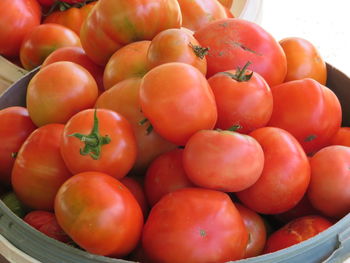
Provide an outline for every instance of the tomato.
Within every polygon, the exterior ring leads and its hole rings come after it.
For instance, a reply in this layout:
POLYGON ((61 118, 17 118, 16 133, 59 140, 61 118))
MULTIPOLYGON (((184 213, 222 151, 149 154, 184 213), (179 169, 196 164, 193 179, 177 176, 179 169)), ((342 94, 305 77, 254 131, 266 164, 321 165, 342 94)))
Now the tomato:
POLYGON ((151 40, 155 35, 164 30, 170 28, 180 28, 182 19, 179 5, 177 0, 122 0, 118 1, 112 0, 100 0, 82 26, 80 35, 83 47, 88 55, 98 64, 105 65, 113 53, 123 46, 132 42, 143 40, 151 40))
POLYGON ((47 67, 46 66, 55 62, 64 61, 68 61, 73 62, 80 65, 89 71, 89 73, 93 76, 100 91, 104 91, 103 82, 103 76, 104 68, 94 63, 86 54, 84 50, 80 47, 62 47, 52 52, 44 61, 41 68, 47 67))
POLYGON ((143 215, 140 207, 136 200, 129 190, 121 183, 116 179, 106 174, 98 172, 86 172, 75 175, 65 182, 59 190, 55 200, 55 213, 59 224, 66 233, 81 247, 91 253, 101 255, 117 257, 125 256, 135 248, 140 238, 143 225, 143 215))
POLYGON ((18 56, 21 44, 26 34, 34 28, 40 24, 41 16, 41 9, 39 5, 36 0, 0 0, 0 10, 2 10, 2 13, 0 17, 0 55, 8 56, 11 57, 18 56))
POLYGON ((349 146, 350 148, 350 127, 341 127, 335 134, 331 139, 330 141, 330 145, 338 145, 349 146))
POLYGON ((184 188, 168 194, 161 199, 152 209, 144 227, 142 239, 142 244, 147 256, 154 262, 180 262, 185 262, 189 263, 200 262, 224 262, 232 260, 240 259, 244 256, 248 238, 248 234, 241 216, 228 195, 222 192, 200 188, 184 188))
POLYGON ((154 131, 149 131, 150 126, 146 123, 143 125, 140 124, 145 118, 143 114, 140 110, 139 94, 141 79, 137 78, 123 80, 100 95, 96 102, 95 108, 103 108, 112 110, 124 116, 128 120, 132 127, 137 143, 138 152, 136 161, 132 169, 133 172, 137 174, 143 174, 152 160, 162 153, 175 148, 176 146, 163 138, 154 131))
POLYGON ((227 18, 226 12, 223 6, 216 0, 190 0, 192 1, 184 0, 178 0, 181 10, 183 20, 181 25, 190 29, 196 31, 206 25, 214 21, 227 18))
POLYGON ((58 2, 58 1, 70 4, 74 4, 81 3, 86 1, 88 0, 37 0, 41 5, 46 6, 51 6, 58 2))
POLYGON ((287 82, 276 86, 271 87, 273 98, 273 111, 268 125, 284 129, 291 133, 299 142, 303 147, 307 154, 311 154, 316 151, 329 144, 330 140, 340 128, 342 116, 341 106, 339 101, 333 91, 312 79, 304 79, 287 82))
POLYGON ((26 102, 30 117, 37 126, 41 126, 50 123, 66 123, 73 115, 82 110, 92 107, 97 99, 98 93, 98 89, 95 80, 87 70, 81 66, 75 63, 64 61, 54 63, 43 68, 30 80, 27 91, 26 102))
POLYGON ((327 73, 326 64, 322 57, 316 48, 312 43, 305 39, 296 37, 283 38, 280 42, 279 42, 284 51, 286 55, 287 61, 287 73, 284 82, 306 78, 310 78, 314 79, 323 85, 326 85, 327 73))
POLYGON ((266 31, 258 25, 252 22, 236 18, 230 18, 213 22, 199 29, 194 35, 201 45, 209 48, 209 53, 207 57, 208 72, 206 76, 210 77, 216 73, 228 70, 233 70, 249 61, 253 64, 249 65, 249 69, 260 74, 266 81, 270 87, 279 84, 283 82, 287 71, 286 57, 283 50, 277 41, 266 31))
POLYGON ((6 185, 10 185, 12 169, 18 152, 22 144, 29 135, 34 131, 36 127, 33 123, 29 116, 27 109, 23 107, 17 106, 13 106, 0 110, 0 180, 1 184, 6 185))
POLYGON ((87 109, 76 114, 66 123, 62 137, 61 152, 63 158, 69 170, 74 174, 89 171, 95 171, 105 173, 119 179, 125 176, 130 170, 135 163, 137 152, 137 147, 135 138, 130 124, 123 116, 113 111, 105 109, 94 110, 92 109, 87 109))
POLYGON ((243 204, 249 208, 257 212, 267 214, 275 214, 284 212, 295 206, 302 198, 306 192, 310 179, 310 167, 308 159, 301 146, 291 134, 281 129, 272 127, 264 127, 253 131, 250 135, 258 141, 264 152, 265 159, 263 172, 255 184, 248 188, 236 194, 243 204))
POLYGON ((227 8, 231 8, 233 4, 234 1, 232 0, 218 0, 221 4, 227 8))
POLYGON ((39 210, 35 210, 30 212, 23 218, 24 221, 44 234, 50 237, 62 242, 67 243, 71 242, 71 240, 69 236, 64 232, 60 226, 59 226, 54 213, 39 210))
POLYGON ((240 69, 218 73, 208 79, 208 81, 214 93, 218 111, 218 119, 216 125, 217 128, 224 129, 228 129, 233 126, 238 126, 237 132, 248 133, 258 128, 263 127, 267 124, 271 117, 273 106, 273 100, 271 91, 265 80, 256 72, 246 72, 245 67, 249 65, 249 61, 240 71, 240 69))
POLYGON ((206 55, 208 51, 205 47, 200 47, 198 42, 188 30, 174 28, 165 30, 156 35, 152 40, 148 50, 147 56, 148 62, 151 68, 153 68, 159 65, 170 62, 180 62, 187 63, 195 67, 201 71, 206 76, 207 66, 205 55, 206 55))
POLYGON ((63 133, 64 125, 60 124, 49 124, 35 130, 25 141, 19 151, 12 171, 12 184, 14 191, 21 202, 30 208, 40 210, 53 210, 54 200, 56 194, 59 188, 71 175, 64 162, 61 156, 60 151, 61 138, 63 133))
POLYGON ((297 244, 310 238, 329 228, 332 224, 330 221, 320 216, 306 216, 295 219, 287 224, 277 231, 270 235, 266 243, 266 246, 263 253, 271 253, 291 246, 297 244))
POLYGON ((264 248, 266 242, 267 232, 265 223, 261 216, 248 208, 238 203, 234 203, 241 216, 243 220, 249 235, 248 242, 246 249, 246 252, 244 258, 254 257, 260 255, 264 248))
POLYGON ((78 36, 80 33, 81 26, 83 22, 87 17, 91 11, 94 6, 97 2, 92 2, 90 3, 85 5, 79 8, 73 6, 63 11, 59 10, 54 12, 49 15, 44 19, 43 23, 54 23, 62 25, 70 29, 76 33, 78 36))
POLYGON ((146 40, 144 41, 139 41, 128 44, 116 51, 111 57, 105 67, 103 78, 104 83, 104 87, 106 90, 110 88, 119 82, 128 78, 138 77, 142 77, 148 72, 150 68, 147 61, 147 52, 149 48, 150 41, 146 40))
POLYGON ((142 111, 157 132, 166 139, 178 145, 184 145, 191 135, 193 135, 196 131, 204 129, 212 129, 215 125, 217 118, 217 110, 214 96, 207 80, 199 70, 188 64, 176 62, 172 62, 164 64, 152 69, 143 77, 140 89, 140 100, 142 111))
POLYGON ((228 192, 234 192, 243 190, 254 184, 260 176, 264 165, 264 154, 262 149, 258 142, 253 138, 247 135, 240 134, 236 132, 211 130, 202 130, 195 133, 186 143, 183 156, 183 165, 189 179, 196 185, 206 188, 228 192))
POLYGON ((308 197, 311 203, 314 207, 325 215, 336 218, 341 218, 350 212, 350 191, 347 186, 350 180, 350 176, 348 172, 350 163, 350 147, 335 145, 326 147, 317 152, 310 160, 311 170, 311 179, 308 191, 308 197))
POLYGON ((153 206, 165 195, 176 190, 183 188, 190 187, 194 187, 193 183, 189 180, 183 167, 183 149, 174 149, 159 156, 151 163, 147 171, 145 178, 144 186, 147 199, 150 205, 153 206))
POLYGON ((20 60, 24 69, 31 70, 41 65, 47 56, 51 54, 55 50, 61 47, 70 46, 81 46, 80 41, 78 35, 71 30, 61 25, 55 24, 43 24, 36 27, 30 32, 26 36, 23 41, 20 50, 20 60))

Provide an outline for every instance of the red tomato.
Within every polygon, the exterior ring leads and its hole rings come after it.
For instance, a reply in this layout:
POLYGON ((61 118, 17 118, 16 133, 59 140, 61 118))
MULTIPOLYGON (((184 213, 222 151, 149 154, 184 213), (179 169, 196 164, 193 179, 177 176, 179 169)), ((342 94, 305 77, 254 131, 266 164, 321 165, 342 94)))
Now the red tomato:
POLYGON ((264 154, 262 149, 258 142, 253 138, 247 135, 240 134, 236 132, 216 130, 202 130, 195 133, 186 143, 183 156, 183 165, 189 179, 196 185, 206 188, 228 192, 234 192, 243 190, 254 184, 260 176, 264 165, 264 154))
POLYGON ((152 160, 162 153, 177 147, 160 136, 154 131, 149 132, 148 130, 150 126, 148 124, 140 125, 140 122, 146 118, 140 110, 139 94, 141 79, 137 78, 132 78, 120 82, 99 96, 95 106, 97 108, 103 108, 112 110, 124 116, 128 120, 131 125, 136 138, 138 149, 137 158, 132 170, 135 174, 143 174, 152 160))
POLYGON ((156 35, 152 40, 148 50, 147 56, 148 62, 151 68, 153 68, 159 65, 171 62, 181 62, 189 64, 195 67, 203 73, 203 75, 206 75, 207 68, 207 64, 205 56, 208 51, 205 47, 200 47, 198 42, 188 30, 173 28, 162 31, 156 35))
POLYGON ((287 71, 287 67, 286 58, 283 50, 279 44, 271 35, 258 25, 252 22, 236 18, 230 18, 223 20, 213 22, 199 29, 194 35, 201 45, 205 47, 209 47, 209 53, 207 60, 208 71, 207 76, 209 77, 219 72, 236 69, 238 66, 242 66, 248 61, 253 62, 248 68, 260 74, 266 81, 270 87, 279 84, 283 82, 287 71))
POLYGON ((22 43, 20 50, 20 59, 23 66, 26 70, 31 70, 41 65, 47 56, 51 54, 55 50, 61 47, 70 46, 81 46, 80 41, 78 35, 71 30, 63 26, 56 24, 43 24, 36 27, 31 31, 26 36, 22 43))
POLYGON ((147 52, 149 48, 151 42, 147 40, 130 43, 121 48, 114 53, 108 61, 105 67, 103 78, 104 86, 105 90, 109 89, 117 83, 129 78, 137 77, 141 78, 148 72, 150 68, 147 61, 147 52))
POLYGON ((103 76, 104 68, 94 63, 86 54, 84 50, 80 47, 62 47, 52 52, 44 61, 41 68, 47 67, 46 66, 55 62, 64 61, 68 61, 73 62, 83 67, 88 70, 91 75, 93 76, 100 91, 104 91, 103 82, 103 76))
POLYGON ((106 174, 95 172, 86 172, 75 175, 65 182, 58 192, 55 201, 55 213, 59 224, 66 233, 81 247, 89 252, 94 254, 118 257, 125 256, 135 248, 140 238, 143 225, 143 217, 141 209, 135 198, 127 188, 116 179, 106 174))
POLYGON ((191 263, 200 262, 224 262, 232 260, 240 259, 244 256, 248 238, 248 234, 241 216, 228 195, 222 192, 207 189, 195 188, 184 188, 168 194, 161 199, 152 209, 144 227, 142 241, 143 247, 148 257, 155 262, 191 263))
POLYGON ((330 145, 338 145, 349 146, 350 148, 350 127, 341 127, 335 134, 331 139, 330 141, 330 145))
POLYGON ((170 28, 180 28, 182 19, 179 5, 177 0, 122 0, 118 1, 112 0, 100 0, 89 16, 85 21, 82 26, 80 37, 84 48, 87 54, 97 63, 101 65, 105 65, 113 53, 123 46, 132 42, 143 40, 151 40, 155 35, 164 30, 170 28))
POLYGON ((46 211, 36 210, 28 213, 23 219, 24 221, 41 232, 48 236, 57 240, 65 243, 69 243, 71 241, 70 237, 66 234, 58 224, 54 213, 48 212, 46 211))
POLYGON ((140 89, 140 100, 142 111, 157 132, 166 139, 178 145, 184 145, 192 134, 200 130, 205 129, 212 129, 215 125, 217 118, 217 110, 214 96, 207 80, 199 70, 188 64, 176 62, 171 62, 159 66, 149 71, 143 78, 140 89))
POLYGON ((305 193, 309 184, 310 178, 310 167, 308 159, 301 146, 293 136, 287 132, 281 129, 272 127, 264 127, 254 131, 249 134, 259 142, 264 152, 265 159, 263 172, 257 182, 249 188, 237 193, 237 197, 249 208, 257 212, 267 214, 275 214, 284 212, 292 208, 301 200, 305 193))
POLYGON ((350 147, 334 145, 326 147, 317 152, 310 160, 311 170, 311 179, 308 191, 308 198, 313 206, 324 214, 331 217, 340 218, 350 212, 350 190, 348 186, 350 182, 350 176, 349 172, 350 162, 350 147))
POLYGON ((268 125, 284 129, 291 133, 299 142, 303 147, 307 154, 311 154, 329 144, 330 140, 340 128, 342 116, 341 106, 339 101, 335 94, 328 88, 320 84, 316 81, 312 79, 305 79, 287 82, 270 88, 273 95, 273 110, 271 118, 268 125))
POLYGON ((271 253, 291 246, 297 244, 310 238, 329 228, 333 224, 325 218, 318 216, 306 216, 299 218, 295 219, 278 230, 271 235, 269 237, 266 243, 266 246, 263 253, 271 253))
POLYGON ((240 214, 243 220, 249 235, 248 242, 246 249, 246 252, 244 258, 254 257, 260 255, 264 248, 266 242, 267 232, 265 223, 261 216, 256 213, 248 208, 238 203, 235 203, 236 207, 240 214))
MULTIPOLYGON (((57 1, 58 0, 37 0, 41 5, 46 6, 50 6, 54 5, 57 1)), ((58 1, 63 2, 71 4, 81 3, 87 1, 85 0, 60 0, 58 1)))
POLYGON ((2 13, 0 17, 0 55, 9 56, 11 57, 20 55, 19 54, 20 47, 24 38, 27 33, 40 24, 41 16, 41 9, 39 5, 36 0, 0 0, 0 10, 2 10, 2 13))
POLYGON ((182 160, 183 162, 183 149, 174 149, 174 150, 164 153, 156 158, 150 165, 147 171, 145 178, 144 186, 147 199, 150 205, 153 206, 165 195, 176 190, 183 188, 190 187, 194 187, 193 183, 189 180, 184 170, 182 160))
POLYGON ((42 210, 53 210, 55 196, 59 188, 71 175, 64 162, 61 156, 60 151, 61 138, 63 133, 64 125, 60 124, 49 124, 35 130, 25 141, 19 151, 12 172, 12 184, 14 191, 22 203, 33 209, 42 210))
POLYGON ((34 131, 36 127, 33 123, 29 116, 28 112, 26 108, 17 106, 13 106, 0 110, 0 180, 1 184, 6 185, 10 185, 11 181, 11 174, 14 163, 18 152, 21 146, 28 136, 34 131))
POLYGON ((314 79, 323 85, 326 85, 327 73, 326 63, 325 62, 316 48, 312 43, 305 39, 300 38, 296 37, 290 37, 283 39, 279 42, 284 51, 286 55, 287 61, 287 74, 285 78, 284 82, 306 78, 310 78, 314 79))
POLYGON ((69 170, 74 174, 87 171, 93 171, 102 172, 119 179, 125 176, 133 166, 135 162, 137 151, 136 141, 131 127, 128 121, 121 115, 113 111, 105 109, 94 110, 90 109, 79 112, 73 116, 67 123, 64 128, 63 137, 61 144, 61 154, 69 170))
POLYGON ((218 73, 208 79, 208 81, 214 93, 218 111, 218 119, 215 127, 222 129, 228 129, 233 126, 237 126, 238 127, 237 131, 241 133, 248 133, 267 124, 271 117, 273 106, 273 100, 271 91, 265 80, 256 72, 246 72, 244 68, 250 64, 247 63, 242 70, 238 69, 233 71, 229 71, 218 73))
POLYGON ((181 25, 192 30, 196 31, 206 25, 214 21, 227 18, 226 12, 223 6, 216 0, 190 0, 192 1, 184 0, 178 0, 181 10, 183 20, 181 25))
POLYGON ((93 107, 98 95, 98 89, 95 80, 87 70, 81 66, 75 63, 64 61, 54 63, 43 68, 32 78, 28 85, 26 101, 30 117, 37 126, 41 126, 50 123, 66 123, 73 115, 82 110, 93 107))

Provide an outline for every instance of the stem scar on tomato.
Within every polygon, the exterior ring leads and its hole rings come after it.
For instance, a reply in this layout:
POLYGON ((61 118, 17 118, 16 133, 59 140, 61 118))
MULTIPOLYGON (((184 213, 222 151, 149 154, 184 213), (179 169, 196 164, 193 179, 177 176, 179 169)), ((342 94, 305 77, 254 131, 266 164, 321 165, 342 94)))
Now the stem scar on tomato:
POLYGON ((198 231, 200 232, 200 236, 205 237, 207 234, 205 230, 201 229, 198 231))
POLYGON ((147 135, 151 133, 153 131, 153 127, 152 125, 147 118, 145 118, 138 122, 139 124, 140 125, 146 125, 144 124, 149 123, 146 129, 146 133, 147 135))
POLYGON ((238 67, 235 74, 228 72, 221 72, 221 74, 223 74, 239 82, 246 82, 250 80, 253 74, 253 72, 249 73, 251 74, 246 74, 247 67, 251 64, 252 64, 249 60, 244 66, 241 70, 240 67, 238 67))
POLYGON ((305 142, 309 142, 312 141, 317 138, 317 136, 313 134, 312 134, 308 136, 304 139, 305 142))
POLYGON ((111 142, 111 138, 107 135, 105 136, 101 136, 99 132, 99 124, 97 116, 97 111, 95 108, 94 114, 94 118, 93 127, 90 133, 91 134, 86 135, 79 133, 74 133, 67 136, 72 136, 77 138, 86 144, 83 149, 80 149, 80 154, 85 156, 89 154, 94 160, 98 160, 100 158, 101 152, 101 147, 106 144, 108 144, 111 142))
POLYGON ((203 59, 209 52, 209 47, 202 47, 198 45, 193 45, 190 41, 189 45, 192 49, 196 56, 200 58, 201 59, 203 59))

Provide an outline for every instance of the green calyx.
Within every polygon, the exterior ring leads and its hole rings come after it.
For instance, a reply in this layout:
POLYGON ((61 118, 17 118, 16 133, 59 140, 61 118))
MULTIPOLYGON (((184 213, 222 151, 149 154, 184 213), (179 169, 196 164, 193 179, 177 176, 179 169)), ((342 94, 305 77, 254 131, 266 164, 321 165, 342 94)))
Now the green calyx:
POLYGON ((138 122, 139 124, 140 125, 146 125, 148 122, 148 125, 146 129, 146 133, 147 135, 151 133, 153 131, 153 127, 152 125, 147 118, 145 118, 138 122))
POLYGON ((194 45, 191 43, 189 43, 189 45, 192 49, 196 56, 200 58, 201 59, 203 59, 209 52, 209 48, 207 47, 205 48, 198 45, 194 45))
POLYGON ((80 133, 76 133, 68 135, 68 136, 72 136, 77 138, 81 141, 85 143, 85 144, 84 148, 80 149, 80 154, 85 156, 86 155, 90 155, 94 160, 98 160, 100 158, 101 154, 101 148, 102 146, 110 143, 111 141, 110 137, 108 135, 104 136, 101 136, 99 132, 99 122, 97 116, 97 111, 95 108, 94 115, 94 120, 93 127, 90 133, 91 134, 85 135, 80 133))
POLYGON ((222 72, 220 73, 226 75, 239 82, 246 82, 250 80, 253 74, 253 72, 249 73, 251 74, 246 74, 247 67, 252 63, 249 60, 244 66, 241 70, 240 67, 238 67, 235 74, 233 74, 229 72, 222 72))

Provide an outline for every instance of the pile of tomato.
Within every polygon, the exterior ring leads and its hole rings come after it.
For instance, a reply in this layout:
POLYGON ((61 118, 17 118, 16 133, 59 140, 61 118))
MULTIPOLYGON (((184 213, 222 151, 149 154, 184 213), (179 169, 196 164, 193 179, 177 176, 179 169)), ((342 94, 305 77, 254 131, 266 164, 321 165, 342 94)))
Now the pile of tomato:
POLYGON ((229 11, 233 1, 201 0, 101 0, 95 1, 1 0, 0 9, 7 11, 0 17, 0 54, 10 59, 19 60, 20 65, 29 70, 40 67, 28 84, 25 107, 14 106, 0 110, 0 177, 3 199, 26 222, 46 235, 94 254, 145 262, 225 262, 274 252, 313 237, 350 212, 349 172, 350 162, 350 129, 342 126, 342 109, 338 98, 326 85, 327 75, 326 64, 313 44, 306 39, 291 37, 279 41, 257 24, 234 17, 229 11))

